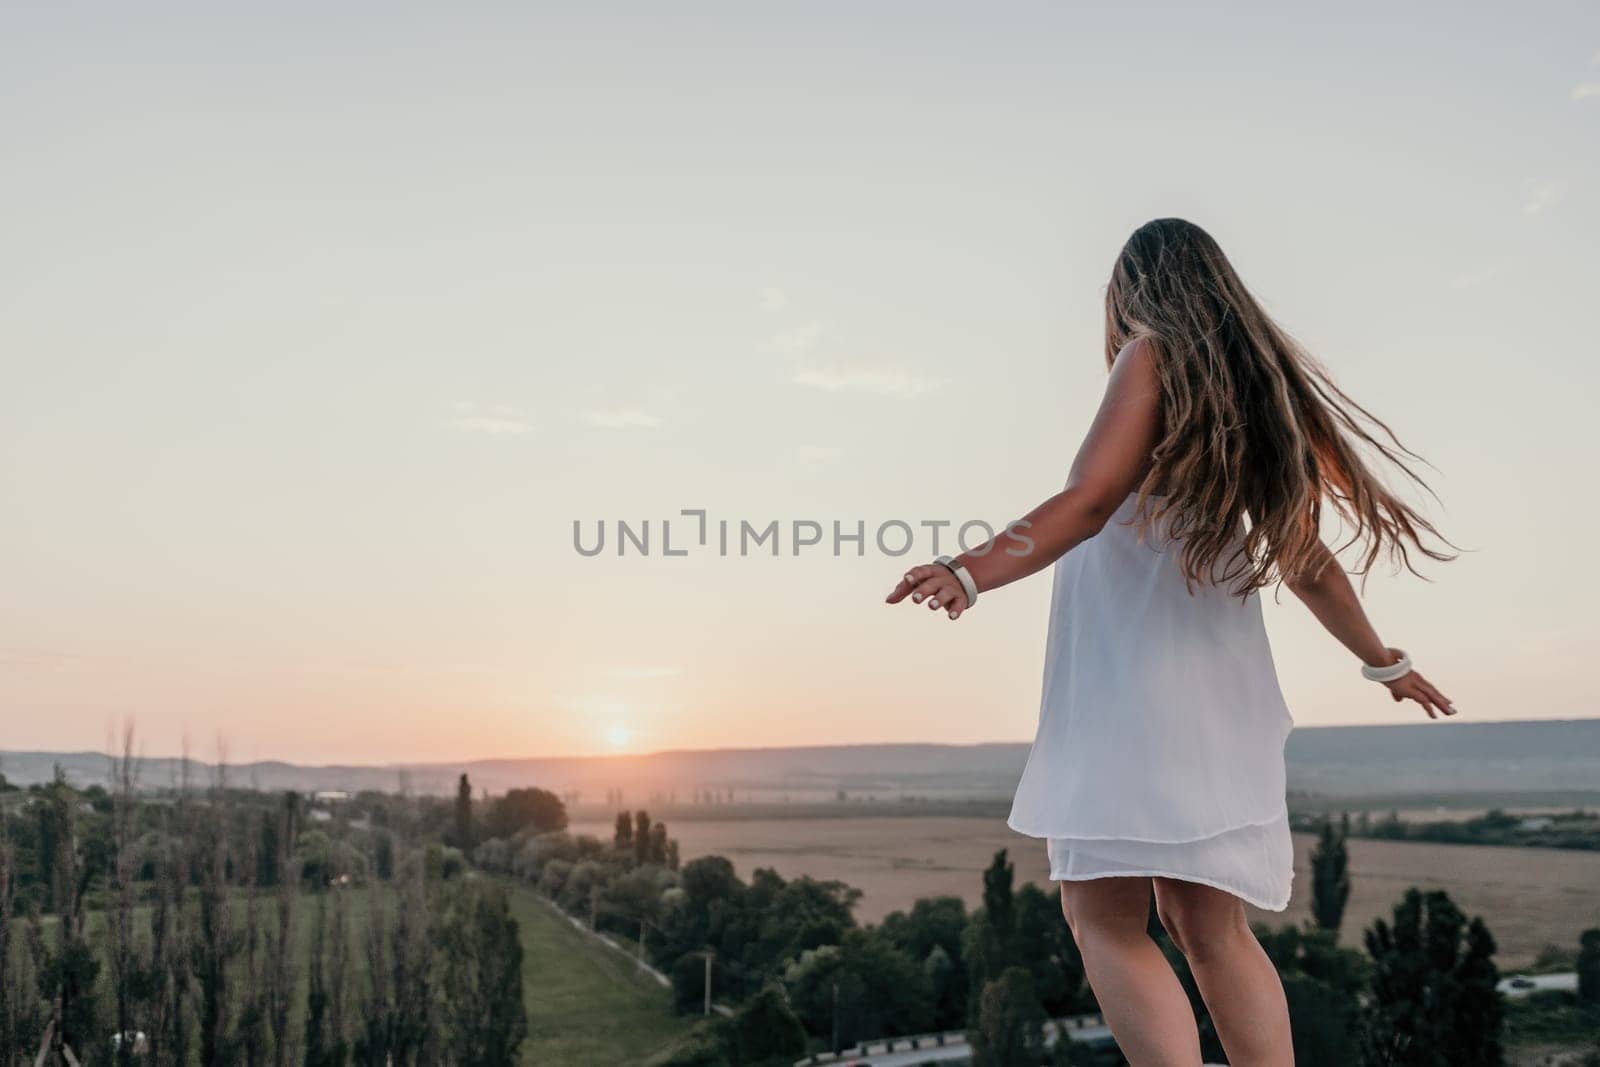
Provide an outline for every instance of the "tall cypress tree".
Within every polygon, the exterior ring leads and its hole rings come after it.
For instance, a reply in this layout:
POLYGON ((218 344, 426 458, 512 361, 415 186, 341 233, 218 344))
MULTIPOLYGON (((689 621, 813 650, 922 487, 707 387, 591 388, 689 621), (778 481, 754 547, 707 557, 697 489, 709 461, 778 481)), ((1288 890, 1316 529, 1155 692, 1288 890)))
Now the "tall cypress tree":
POLYGON ((633 845, 636 863, 643 864, 649 862, 650 839, 652 823, 650 817, 646 811, 640 810, 635 813, 635 821, 633 835, 633 845))
POLYGON ((1008 861, 1007 850, 998 850, 984 874, 983 908, 974 914, 968 935, 969 987, 973 992, 968 1005, 969 1024, 977 1025, 982 991, 987 983, 998 978, 1015 963, 1016 913, 1014 890, 1014 865, 1008 861))
POLYGON ((1321 829, 1318 843, 1311 856, 1312 880, 1312 913, 1317 926, 1337 935, 1351 889, 1346 844, 1347 828, 1336 830, 1331 819, 1324 819, 1321 829))
POLYGON ((474 826, 472 788, 467 773, 462 773, 459 778, 454 810, 454 834, 456 846, 464 850, 470 850, 474 843, 474 826))

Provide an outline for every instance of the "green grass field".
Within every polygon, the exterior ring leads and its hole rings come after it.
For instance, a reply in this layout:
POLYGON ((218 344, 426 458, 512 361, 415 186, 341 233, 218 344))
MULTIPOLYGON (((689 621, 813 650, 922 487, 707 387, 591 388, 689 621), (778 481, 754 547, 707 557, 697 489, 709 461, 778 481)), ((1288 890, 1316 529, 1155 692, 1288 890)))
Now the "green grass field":
POLYGON ((670 992, 642 974, 620 954, 573 929, 527 886, 511 885, 511 907, 520 928, 525 957, 523 975, 530 1033, 522 1048, 522 1063, 579 1067, 624 1067, 639 1064, 681 1040, 695 1020, 672 1014, 670 992))

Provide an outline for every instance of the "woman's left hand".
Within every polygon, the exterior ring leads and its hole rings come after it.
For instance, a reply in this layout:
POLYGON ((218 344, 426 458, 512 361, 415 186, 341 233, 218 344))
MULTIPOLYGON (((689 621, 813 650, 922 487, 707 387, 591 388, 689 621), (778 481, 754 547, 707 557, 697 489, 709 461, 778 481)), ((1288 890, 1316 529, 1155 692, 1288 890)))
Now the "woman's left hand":
POLYGON ((1398 679, 1385 683, 1395 703, 1407 699, 1413 700, 1423 708, 1431 719, 1437 718, 1436 712, 1449 717, 1457 713, 1453 703, 1417 671, 1413 670, 1398 679))
POLYGON ((957 619, 968 606, 965 592, 955 575, 943 565, 935 563, 918 566, 907 571, 885 600, 890 604, 899 603, 909 596, 913 603, 925 603, 930 610, 944 610, 952 621, 957 619))

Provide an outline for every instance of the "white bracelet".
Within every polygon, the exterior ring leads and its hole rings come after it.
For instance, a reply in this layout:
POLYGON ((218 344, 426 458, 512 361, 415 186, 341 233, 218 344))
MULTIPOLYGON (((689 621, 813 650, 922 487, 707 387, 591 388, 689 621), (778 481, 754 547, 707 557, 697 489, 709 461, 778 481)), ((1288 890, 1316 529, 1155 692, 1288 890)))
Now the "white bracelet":
POLYGON ((966 599, 968 609, 976 604, 978 597, 978 592, 975 582, 966 568, 956 563, 950 556, 941 556, 936 558, 935 562, 944 566, 952 572, 962 586, 966 599))
POLYGON ((1392 665, 1380 667, 1374 667, 1364 664, 1361 669, 1362 675, 1368 680, 1381 683, 1388 683, 1398 680, 1413 670, 1412 661, 1404 651, 1399 649, 1388 649, 1400 657, 1398 661, 1392 665))

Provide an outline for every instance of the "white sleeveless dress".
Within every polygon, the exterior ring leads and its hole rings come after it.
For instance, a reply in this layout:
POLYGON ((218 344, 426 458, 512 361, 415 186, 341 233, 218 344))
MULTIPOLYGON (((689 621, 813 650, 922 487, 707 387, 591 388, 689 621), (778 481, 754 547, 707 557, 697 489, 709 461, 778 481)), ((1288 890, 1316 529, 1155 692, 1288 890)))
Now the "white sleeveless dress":
POLYGON ((1039 727, 1007 821, 1013 831, 1046 839, 1053 881, 1123 876, 1163 876, 1221 888, 1260 908, 1281 912, 1288 904, 1294 872, 1286 799, 1284 747, 1294 723, 1280 691, 1257 595, 1242 600, 1217 585, 1195 585, 1192 595, 1159 527, 1141 541, 1131 524, 1138 497, 1131 495, 1100 533, 1061 557, 1055 568, 1039 727))

